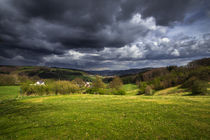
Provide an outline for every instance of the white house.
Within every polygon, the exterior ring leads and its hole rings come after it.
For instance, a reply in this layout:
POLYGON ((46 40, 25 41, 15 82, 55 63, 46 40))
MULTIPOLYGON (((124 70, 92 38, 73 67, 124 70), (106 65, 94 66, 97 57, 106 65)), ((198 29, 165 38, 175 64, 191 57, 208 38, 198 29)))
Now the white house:
POLYGON ((45 85, 45 82, 41 80, 37 81, 34 85, 45 85))
POLYGON ((88 88, 91 86, 91 82, 85 82, 85 87, 89 87, 88 88))

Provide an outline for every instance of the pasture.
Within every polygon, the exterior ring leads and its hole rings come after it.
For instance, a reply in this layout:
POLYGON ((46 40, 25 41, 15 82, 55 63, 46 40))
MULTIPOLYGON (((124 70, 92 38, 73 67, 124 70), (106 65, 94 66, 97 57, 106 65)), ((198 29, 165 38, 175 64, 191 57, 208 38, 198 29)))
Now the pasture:
MULTIPOLYGON (((89 95, 81 94, 69 95, 22 97, 18 97, 19 87, 2 87, 0 89, 0 139, 4 140, 9 139, 40 139, 76 139, 105 139, 109 140, 112 139, 165 139, 188 139, 192 140, 205 139, 210 139, 210 96, 139 96, 131 95, 127 96, 109 95, 89 95)), ((129 91, 135 89, 129 85, 129 91)))

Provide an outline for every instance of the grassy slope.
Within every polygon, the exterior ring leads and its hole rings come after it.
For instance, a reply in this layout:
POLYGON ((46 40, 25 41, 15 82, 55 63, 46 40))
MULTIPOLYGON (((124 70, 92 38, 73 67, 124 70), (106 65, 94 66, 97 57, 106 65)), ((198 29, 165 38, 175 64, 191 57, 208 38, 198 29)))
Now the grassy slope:
POLYGON ((179 87, 181 86, 174 86, 176 87, 172 87, 160 90, 155 92, 155 95, 173 95, 171 96, 177 95, 181 96, 186 95, 188 95, 192 93, 188 91, 185 89, 179 87))
POLYGON ((4 100, 11 99, 13 99, 17 97, 19 93, 20 88, 18 87, 20 86, 0 86, 0 102, 4 100))
MULTIPOLYGON (((192 94, 189 90, 181 88, 181 85, 177 86, 164 89, 157 91, 156 91, 154 95, 159 96, 160 95, 164 95, 171 96, 172 94, 172 96, 176 95, 180 96, 191 95, 192 94)), ((210 88, 207 88, 207 90, 210 90, 210 88)), ((210 87, 210 84, 209 85, 210 87)))
POLYGON ((122 88, 125 92, 126 90, 126 95, 136 95, 137 94, 139 90, 137 86, 138 85, 130 84, 124 84, 122 88))
MULTIPOLYGON (((196 97, 188 96, 114 96, 110 95, 106 96, 100 95, 66 95, 64 96, 29 97, 28 96, 22 99, 6 101, 0 103, 0 139, 80 139, 162 139, 166 138, 171 139, 210 139, 210 96, 194 96, 196 97)), ((0 87, 1 91, 4 87, 0 87)))

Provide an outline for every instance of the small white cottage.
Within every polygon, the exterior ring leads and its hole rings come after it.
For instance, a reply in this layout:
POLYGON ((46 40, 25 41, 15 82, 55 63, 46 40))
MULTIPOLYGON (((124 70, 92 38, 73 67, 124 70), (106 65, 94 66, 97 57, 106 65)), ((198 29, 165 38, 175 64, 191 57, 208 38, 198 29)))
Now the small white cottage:
POLYGON ((45 82, 41 80, 37 81, 34 85, 45 85, 45 82))
POLYGON ((91 82, 85 82, 85 87, 89 88, 91 86, 91 82))

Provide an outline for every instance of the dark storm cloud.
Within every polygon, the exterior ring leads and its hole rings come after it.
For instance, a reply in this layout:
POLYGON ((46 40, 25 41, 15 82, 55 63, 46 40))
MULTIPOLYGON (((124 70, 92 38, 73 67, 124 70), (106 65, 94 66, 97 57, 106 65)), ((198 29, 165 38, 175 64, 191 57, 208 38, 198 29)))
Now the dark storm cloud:
POLYGON ((68 67, 88 69, 95 68, 102 68, 110 66, 111 69, 119 69, 124 67, 118 65, 118 61, 123 65, 129 65, 126 67, 136 67, 141 64, 136 61, 156 60, 154 59, 165 60, 179 58, 191 58, 195 56, 205 56, 209 53, 203 50, 209 49, 209 40, 202 37, 193 38, 192 35, 202 34, 208 37, 209 30, 207 29, 210 16, 210 2, 207 0, 124 0, 75 0, 65 0, 61 1, 55 0, 0 0, 0 64, 22 64, 63 66, 68 67))

